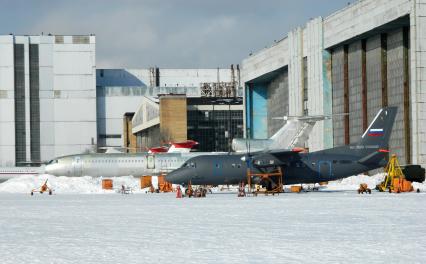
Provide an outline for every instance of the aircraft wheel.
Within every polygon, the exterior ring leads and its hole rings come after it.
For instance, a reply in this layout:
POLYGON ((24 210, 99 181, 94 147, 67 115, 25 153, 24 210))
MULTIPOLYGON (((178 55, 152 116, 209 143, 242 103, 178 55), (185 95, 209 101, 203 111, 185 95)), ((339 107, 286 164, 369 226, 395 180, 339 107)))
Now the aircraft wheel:
POLYGON ((35 195, 34 194, 32 190, 31 192, 31 196, 35 195))
POLYGON ((52 195, 52 191, 50 189, 49 191, 49 195, 52 195))

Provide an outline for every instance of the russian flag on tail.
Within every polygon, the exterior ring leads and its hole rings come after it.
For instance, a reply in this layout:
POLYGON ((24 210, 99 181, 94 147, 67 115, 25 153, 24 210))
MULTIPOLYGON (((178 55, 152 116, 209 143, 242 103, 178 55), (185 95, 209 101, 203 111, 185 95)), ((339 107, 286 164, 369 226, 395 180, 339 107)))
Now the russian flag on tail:
POLYGON ((384 132, 383 129, 370 129, 368 133, 368 136, 378 137, 379 136, 383 136, 384 132))

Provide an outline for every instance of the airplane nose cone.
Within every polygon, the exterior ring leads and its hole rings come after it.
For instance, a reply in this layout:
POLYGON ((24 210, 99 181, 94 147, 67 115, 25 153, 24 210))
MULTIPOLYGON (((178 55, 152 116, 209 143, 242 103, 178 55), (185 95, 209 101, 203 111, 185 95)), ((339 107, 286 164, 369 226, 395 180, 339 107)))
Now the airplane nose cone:
POLYGON ((40 166, 39 171, 40 174, 48 174, 46 170, 46 166, 40 166))
POLYGON ((185 182, 185 178, 183 172, 179 170, 176 170, 171 172, 166 175, 166 181, 171 183, 174 184, 184 184, 185 182))
POLYGON ((58 176, 64 176, 63 171, 60 166, 56 165, 58 164, 54 164, 52 165, 47 165, 44 170, 45 175, 46 174, 58 176))
POLYGON ((44 173, 47 174, 53 175, 54 173, 54 169, 52 165, 47 165, 44 169, 44 173))

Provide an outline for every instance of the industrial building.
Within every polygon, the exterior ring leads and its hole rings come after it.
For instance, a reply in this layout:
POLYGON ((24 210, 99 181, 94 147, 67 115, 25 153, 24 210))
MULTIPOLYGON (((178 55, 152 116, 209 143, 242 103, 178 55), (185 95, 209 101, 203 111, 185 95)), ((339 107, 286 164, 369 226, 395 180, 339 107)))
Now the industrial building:
POLYGON ((158 100, 154 101, 148 98, 145 99, 132 119, 133 133, 136 137, 136 146, 132 146, 132 150, 135 147, 139 150, 145 150, 149 148, 162 145, 171 141, 178 142, 190 139, 199 142, 198 151, 230 151, 232 138, 243 138, 243 106, 241 97, 188 97, 183 94, 167 94, 165 95, 160 95, 158 100))
POLYGON ((274 118, 286 115, 297 116, 306 115, 324 115, 349 113, 349 116, 342 116, 317 124, 306 147, 313 151, 356 142, 381 106, 399 106, 390 144, 390 151, 398 155, 403 163, 414 163, 426 165, 426 62, 423 58, 426 54, 425 44, 426 38, 426 0, 360 0, 326 17, 317 17, 290 31, 285 38, 243 60, 241 74, 244 89, 245 133, 252 138, 266 138, 274 133, 279 127, 274 118))
MULTIPOLYGON (((153 135, 147 127, 152 127, 151 123, 159 124, 158 107, 159 95, 175 94, 184 95, 188 98, 223 96, 234 97, 238 96, 242 97, 242 91, 240 87, 240 75, 239 67, 232 66, 227 69, 166 69, 155 67, 144 69, 98 69, 96 73, 97 97, 97 114, 98 148, 126 146, 125 134, 123 132, 123 117, 125 113, 139 112, 144 111, 144 115, 136 113, 136 119, 140 119, 135 122, 140 127, 132 131, 144 131, 145 144, 139 145, 139 151, 156 145, 160 142, 156 131, 153 135), (140 118, 145 118, 142 127, 140 118), (148 119, 153 121, 147 123, 148 119)), ((186 140, 186 136, 179 137, 175 140, 186 140)))
POLYGON ((0 166, 10 166, 21 165, 27 162, 36 162, 45 161, 58 156, 75 153, 80 153, 91 150, 96 144, 97 135, 96 128, 95 41, 95 36, 84 35, 66 36, 58 35, 54 36, 50 35, 28 36, 2 35, 0 41, 0 166))
POLYGON ((241 96, 239 67, 231 67, 227 69, 161 69, 156 67, 145 69, 96 69, 95 58, 95 35, 81 35, 67 36, 50 35, 28 36, 6 35, 0 37, 0 166, 18 166, 31 164, 35 165, 56 157, 85 152, 102 151, 102 147, 120 147, 137 138, 123 134, 123 118, 129 119, 129 113, 136 112, 144 100, 158 100, 158 94, 183 94, 188 97, 219 96, 241 96))

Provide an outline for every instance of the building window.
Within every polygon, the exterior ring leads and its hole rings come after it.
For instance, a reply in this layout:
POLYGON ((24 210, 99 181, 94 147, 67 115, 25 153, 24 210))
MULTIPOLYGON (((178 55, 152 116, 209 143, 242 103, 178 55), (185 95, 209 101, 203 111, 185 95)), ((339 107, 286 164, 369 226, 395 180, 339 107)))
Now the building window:
POLYGON ((64 36, 55 36, 55 44, 63 44, 64 42, 64 36))
POLYGON ((73 44, 88 44, 90 43, 90 39, 89 36, 72 36, 72 40, 73 44))
POLYGON ((121 138, 121 135, 119 134, 108 134, 104 135, 106 134, 101 134, 100 133, 99 138, 103 139, 112 138, 121 138))

